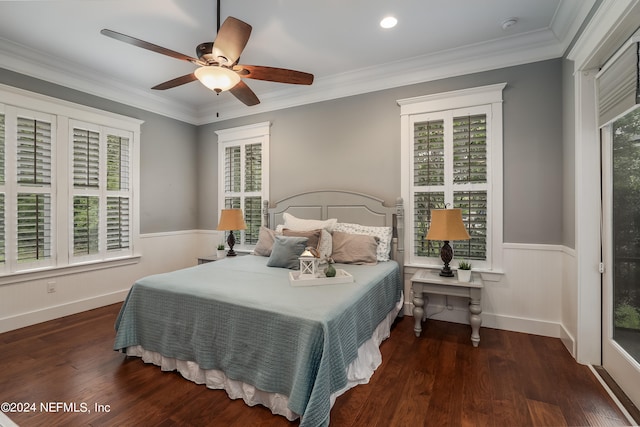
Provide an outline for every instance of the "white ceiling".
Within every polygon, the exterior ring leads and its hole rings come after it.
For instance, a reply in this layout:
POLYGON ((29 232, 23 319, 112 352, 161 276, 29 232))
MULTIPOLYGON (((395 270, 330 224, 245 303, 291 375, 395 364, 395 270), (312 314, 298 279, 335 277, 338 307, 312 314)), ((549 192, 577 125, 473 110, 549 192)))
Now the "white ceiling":
POLYGON ((77 0, 73 1, 0 1, 0 67, 193 123, 200 124, 281 108, 457 75, 563 56, 562 55, 596 0, 222 0, 221 17, 233 16, 254 26, 251 36, 239 63, 296 69, 315 74, 313 86, 298 86, 245 79, 262 103, 248 108, 229 93, 217 95, 197 82, 164 91, 151 91, 149 87, 195 70, 194 65, 126 44, 101 35, 99 30, 107 28, 195 57, 195 47, 200 43, 214 40, 216 29, 216 0, 77 0), (398 26, 387 30, 380 28, 379 21, 389 13, 398 19, 398 26), (515 16, 519 22, 505 30, 501 22, 515 16))

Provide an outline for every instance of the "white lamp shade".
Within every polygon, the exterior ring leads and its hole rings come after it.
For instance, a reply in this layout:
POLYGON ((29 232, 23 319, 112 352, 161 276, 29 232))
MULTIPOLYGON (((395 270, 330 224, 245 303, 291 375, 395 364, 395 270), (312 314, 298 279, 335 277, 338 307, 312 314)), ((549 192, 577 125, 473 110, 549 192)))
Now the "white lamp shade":
POLYGON ((195 70, 194 74, 199 81, 208 88, 217 92, 225 91, 234 87, 241 79, 237 73, 227 68, 219 66, 203 66, 195 70))

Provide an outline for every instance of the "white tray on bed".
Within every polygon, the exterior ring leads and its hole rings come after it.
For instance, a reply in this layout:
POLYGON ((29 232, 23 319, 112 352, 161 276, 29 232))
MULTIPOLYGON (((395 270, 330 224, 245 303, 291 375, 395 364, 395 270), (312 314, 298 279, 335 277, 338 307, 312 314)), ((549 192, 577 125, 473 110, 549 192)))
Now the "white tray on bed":
POLYGON ((353 276, 349 273, 342 269, 336 269, 336 277, 329 277, 309 278, 299 279, 300 273, 299 271, 293 271, 289 272, 289 276, 290 282, 292 286, 313 286, 335 284, 350 283, 354 281, 353 276))

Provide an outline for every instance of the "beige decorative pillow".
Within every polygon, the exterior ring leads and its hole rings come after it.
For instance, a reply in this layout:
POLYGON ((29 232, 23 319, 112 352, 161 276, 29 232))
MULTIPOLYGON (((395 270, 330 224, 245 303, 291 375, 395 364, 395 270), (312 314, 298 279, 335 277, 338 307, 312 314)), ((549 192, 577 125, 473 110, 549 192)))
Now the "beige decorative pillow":
POLYGON ((377 256, 378 238, 373 236, 357 234, 351 234, 337 231, 333 231, 333 247, 332 258, 337 263, 372 265, 377 264, 377 256))
POLYGON ((275 236, 279 234, 275 231, 263 226, 261 226, 259 230, 259 236, 258 241, 254 249, 253 253, 256 255, 263 256, 267 257, 271 255, 273 245, 275 240, 275 236))
POLYGON ((312 247, 318 249, 320 245, 321 235, 322 230, 321 229, 306 231, 297 231, 284 228, 282 232, 283 236, 307 237, 308 239, 307 246, 312 247))
POLYGON ((392 236, 392 227, 370 226, 366 226, 358 224, 346 223, 337 223, 334 228, 334 230, 351 234, 356 234, 369 235, 378 238, 377 259, 379 261, 387 261, 390 259, 390 255, 392 236))

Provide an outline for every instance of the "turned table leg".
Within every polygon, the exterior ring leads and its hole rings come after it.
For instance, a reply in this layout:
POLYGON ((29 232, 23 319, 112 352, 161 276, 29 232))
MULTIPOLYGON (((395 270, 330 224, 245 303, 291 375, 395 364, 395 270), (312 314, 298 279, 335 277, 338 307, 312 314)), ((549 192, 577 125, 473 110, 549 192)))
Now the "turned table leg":
POLYGON ((414 297, 413 302, 414 306, 413 309, 413 313, 415 325, 414 326, 414 330, 416 337, 420 336, 422 330, 421 323, 423 318, 424 312, 424 301, 422 291, 414 289, 414 297))
POLYGON ((470 324, 472 329, 471 340, 474 347, 477 347, 480 341, 479 330, 482 323, 482 320, 480 315, 482 311, 481 304, 480 293, 480 289, 471 290, 469 309, 470 313, 469 318, 470 324))

